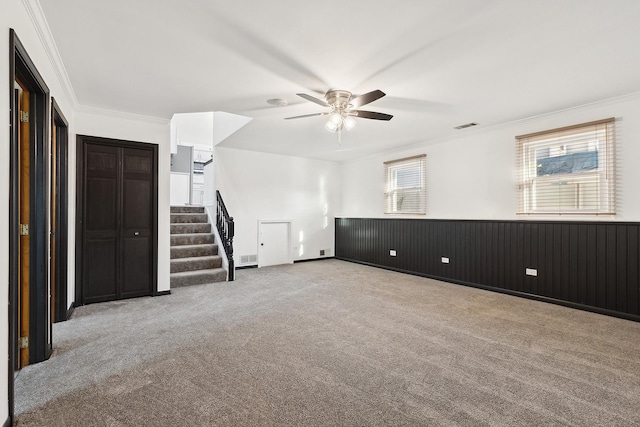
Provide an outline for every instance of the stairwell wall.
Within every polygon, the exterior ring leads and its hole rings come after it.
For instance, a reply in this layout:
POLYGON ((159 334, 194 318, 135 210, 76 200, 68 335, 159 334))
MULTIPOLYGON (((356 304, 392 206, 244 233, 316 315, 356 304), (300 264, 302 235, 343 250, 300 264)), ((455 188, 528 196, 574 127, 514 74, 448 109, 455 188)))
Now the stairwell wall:
POLYGON ((334 244, 335 214, 340 211, 341 177, 340 165, 334 162, 248 151, 224 147, 215 147, 215 188, 220 191, 230 214, 235 220, 234 259, 237 266, 243 266, 240 262, 242 255, 254 255, 258 253, 258 220, 292 220, 292 235, 291 248, 294 261, 312 259, 333 256, 334 244), (325 250, 325 256, 320 255, 321 250, 325 250))
POLYGON ((215 242, 218 247, 218 255, 220 255, 222 259, 222 266, 227 272, 227 277, 229 277, 229 262, 216 225, 217 205, 215 182, 215 161, 211 161, 205 165, 204 170, 205 189, 204 198, 204 206, 212 226, 212 232, 214 235, 215 242))

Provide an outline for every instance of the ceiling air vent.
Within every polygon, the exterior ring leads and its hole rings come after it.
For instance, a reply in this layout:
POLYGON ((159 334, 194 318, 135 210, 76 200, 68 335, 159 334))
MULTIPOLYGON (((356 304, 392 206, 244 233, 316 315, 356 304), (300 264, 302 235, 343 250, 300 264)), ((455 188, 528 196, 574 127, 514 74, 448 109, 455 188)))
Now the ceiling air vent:
POLYGON ((455 127, 455 129, 463 129, 478 125, 476 124, 478 123, 472 122, 470 123, 469 123, 461 125, 455 127))
POLYGON ((266 102, 270 105, 278 107, 283 107, 288 105, 288 102, 284 99, 280 98, 277 98, 273 99, 268 99, 266 102))

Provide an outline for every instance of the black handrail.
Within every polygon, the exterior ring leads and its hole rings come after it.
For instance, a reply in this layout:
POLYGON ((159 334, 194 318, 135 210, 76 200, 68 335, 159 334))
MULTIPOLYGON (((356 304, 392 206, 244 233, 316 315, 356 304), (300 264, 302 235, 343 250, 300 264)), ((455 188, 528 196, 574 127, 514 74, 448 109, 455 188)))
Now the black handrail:
POLYGON ((227 209, 220 193, 217 189, 216 191, 217 206, 216 213, 216 226, 220 236, 228 261, 228 280, 233 282, 234 278, 233 240, 234 234, 234 218, 229 216, 227 209))

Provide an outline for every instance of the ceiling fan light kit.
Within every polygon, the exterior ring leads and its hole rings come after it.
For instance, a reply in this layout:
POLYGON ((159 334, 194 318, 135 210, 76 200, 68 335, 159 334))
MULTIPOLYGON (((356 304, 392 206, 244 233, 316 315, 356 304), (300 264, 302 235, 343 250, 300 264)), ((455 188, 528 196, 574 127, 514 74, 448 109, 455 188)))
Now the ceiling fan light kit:
POLYGON ((343 118, 343 124, 344 128, 348 131, 352 129, 355 126, 356 122, 354 118, 352 116, 348 115, 343 118))
POLYGON ((323 115, 330 115, 324 127, 332 133, 338 132, 338 142, 341 143, 341 131, 344 129, 348 131, 352 129, 356 123, 355 117, 378 120, 389 121, 393 116, 389 114, 358 110, 356 108, 365 105, 385 96, 385 93, 379 90, 369 92, 355 98, 351 92, 343 90, 330 90, 325 95, 325 101, 306 94, 300 93, 296 95, 322 106, 331 108, 330 112, 317 113, 291 117, 285 119, 292 119, 323 115))
POLYGON ((337 131, 343 127, 343 120, 342 115, 336 112, 329 114, 329 120, 326 122, 325 127, 327 130, 333 133, 337 131))

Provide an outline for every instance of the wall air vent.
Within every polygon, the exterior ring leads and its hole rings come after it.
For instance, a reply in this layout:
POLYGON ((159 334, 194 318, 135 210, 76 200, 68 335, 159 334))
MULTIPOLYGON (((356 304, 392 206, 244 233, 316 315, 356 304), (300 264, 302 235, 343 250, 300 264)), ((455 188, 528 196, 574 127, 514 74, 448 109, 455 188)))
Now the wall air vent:
POLYGON ((472 123, 469 123, 461 125, 455 127, 455 129, 463 129, 475 126, 478 124, 474 122, 470 122, 472 123))
POLYGON ((240 265, 249 264, 253 264, 257 262, 257 255, 241 255, 240 260, 240 265))

